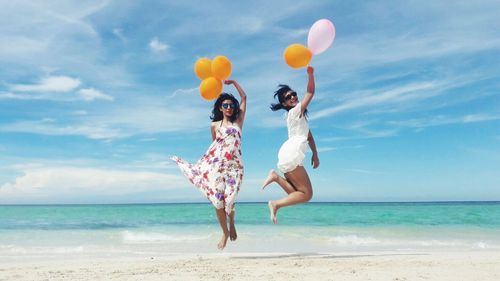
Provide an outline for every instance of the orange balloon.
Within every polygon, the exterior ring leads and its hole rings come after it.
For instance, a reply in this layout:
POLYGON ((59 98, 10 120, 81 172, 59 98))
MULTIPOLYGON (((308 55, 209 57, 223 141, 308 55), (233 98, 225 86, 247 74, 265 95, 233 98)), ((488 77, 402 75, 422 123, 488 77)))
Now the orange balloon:
POLYGON ((197 60, 194 66, 194 71, 196 75, 197 75, 199 79, 203 80, 211 76, 212 76, 211 71, 211 66, 212 62, 210 59, 206 58, 201 58, 197 60))
POLYGON ((218 79, 223 80, 227 79, 230 76, 231 72, 231 63, 227 57, 223 56, 218 56, 213 59, 211 66, 211 71, 213 76, 218 79))
POLYGON ((284 57, 285 61, 290 67, 295 68, 299 68, 304 67, 308 65, 312 57, 312 54, 309 49, 304 46, 300 44, 292 44, 285 49, 284 53, 284 57))
POLYGON ((212 100, 218 97, 220 94, 222 90, 222 81, 217 79, 214 77, 210 77, 205 79, 201 82, 200 87, 201 88, 199 88, 201 96, 206 100, 212 100))

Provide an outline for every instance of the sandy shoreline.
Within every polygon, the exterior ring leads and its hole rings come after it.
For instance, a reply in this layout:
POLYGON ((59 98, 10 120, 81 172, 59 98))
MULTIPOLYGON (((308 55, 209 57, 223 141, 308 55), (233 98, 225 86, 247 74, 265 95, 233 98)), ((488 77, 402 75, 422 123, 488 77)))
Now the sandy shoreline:
POLYGON ((0 266, 0 280, 146 280, 455 280, 500 280, 500 252, 410 252, 407 253, 327 254, 233 254, 191 255, 139 258, 105 258, 38 261, 14 262, 3 262, 0 266))

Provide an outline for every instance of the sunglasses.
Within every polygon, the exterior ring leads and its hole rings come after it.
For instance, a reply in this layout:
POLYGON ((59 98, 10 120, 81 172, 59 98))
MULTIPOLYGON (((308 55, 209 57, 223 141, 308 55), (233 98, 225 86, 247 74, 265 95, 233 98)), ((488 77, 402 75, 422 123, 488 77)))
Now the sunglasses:
POLYGON ((231 103, 223 103, 222 106, 224 109, 228 109, 229 108, 233 109, 237 106, 235 104, 231 103))
POLYGON ((297 95, 297 93, 295 92, 290 92, 290 94, 285 96, 284 95, 284 100, 287 101, 291 99, 292 97, 296 97, 297 95))

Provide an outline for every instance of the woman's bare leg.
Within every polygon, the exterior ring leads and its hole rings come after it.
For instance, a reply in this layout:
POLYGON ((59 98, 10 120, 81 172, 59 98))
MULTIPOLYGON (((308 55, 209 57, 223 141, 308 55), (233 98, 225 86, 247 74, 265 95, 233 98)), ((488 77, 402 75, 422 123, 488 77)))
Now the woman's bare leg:
POLYGON ((277 209, 275 203, 272 201, 268 201, 268 205, 270 212, 270 217, 271 221, 273 224, 277 224, 277 219, 276 215, 277 209))
POLYGON ((219 243, 218 244, 218 248, 219 250, 223 250, 225 248, 227 241, 229 237, 229 231, 227 227, 227 222, 226 213, 224 208, 220 208, 222 209, 216 209, 216 212, 218 220, 223 232, 223 235, 219 243))
POLYGON ((263 183, 262 189, 266 188, 270 183, 275 182, 288 194, 297 191, 291 183, 289 182, 284 178, 279 175, 273 170, 271 170, 268 175, 266 179, 263 183))
POLYGON ((269 201, 268 204, 270 211, 271 217, 271 221, 276 225, 277 221, 276 215, 278 210, 283 207, 299 204, 307 202, 311 199, 313 194, 311 182, 305 169, 303 166, 299 166, 290 172, 285 174, 286 179, 296 190, 293 192, 291 192, 285 197, 275 201, 269 201))
POLYGON ((229 231, 229 236, 231 241, 235 241, 237 238, 237 234, 234 222, 235 212, 234 210, 228 215, 229 219, 229 226, 230 224, 229 231))

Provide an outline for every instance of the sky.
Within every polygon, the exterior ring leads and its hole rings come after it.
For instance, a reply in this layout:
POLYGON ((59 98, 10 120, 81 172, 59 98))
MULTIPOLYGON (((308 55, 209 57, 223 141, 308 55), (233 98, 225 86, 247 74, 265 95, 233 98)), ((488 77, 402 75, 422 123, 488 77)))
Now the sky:
MULTIPOLYGON (((188 182, 168 156, 178 155, 192 162, 198 161, 210 144, 209 118, 213 102, 203 100, 199 94, 199 80, 192 70, 196 59, 225 55, 232 63, 231 79, 237 80, 248 95, 247 113, 243 131, 243 156, 245 175, 238 200, 242 202, 267 201, 285 195, 276 184, 261 192, 260 186, 268 171, 276 167, 278 149, 287 137, 284 113, 268 110, 278 83, 288 84, 303 97, 307 81, 306 69, 291 69, 284 63, 283 52, 290 43, 306 44, 309 29, 315 21, 326 17, 336 25, 336 37, 332 47, 313 58, 310 64, 315 68, 316 94, 309 107, 309 124, 319 150, 320 168, 311 169, 309 152, 304 163, 312 181, 315 201, 427 201, 500 200, 500 26, 498 1, 375 1, 112 1, 0 1, 0 204, 65 204, 207 202, 202 194, 188 182)), ((238 95, 234 88, 225 85, 224 91, 238 95)))

